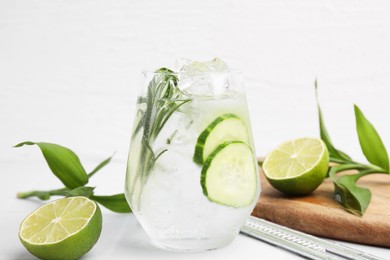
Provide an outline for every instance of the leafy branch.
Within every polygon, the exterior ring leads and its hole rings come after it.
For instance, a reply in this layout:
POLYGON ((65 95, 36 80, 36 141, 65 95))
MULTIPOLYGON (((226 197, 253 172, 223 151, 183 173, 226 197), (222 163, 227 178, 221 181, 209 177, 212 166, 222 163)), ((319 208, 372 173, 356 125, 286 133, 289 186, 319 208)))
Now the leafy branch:
MULTIPOLYGON (((23 199, 32 197, 36 197, 42 200, 47 200, 54 196, 86 196, 112 211, 120 213, 131 212, 130 208, 123 193, 114 195, 104 196, 94 194, 94 187, 86 186, 91 178, 101 169, 109 163, 112 157, 107 158, 99 164, 89 173, 86 172, 77 155, 71 150, 63 146, 51 143, 25 141, 14 146, 21 147, 25 145, 37 145, 40 149, 48 165, 52 172, 62 183, 64 187, 57 189, 41 191, 37 190, 17 193, 17 197, 23 199)), ((158 69, 155 75, 149 84, 146 97, 140 97, 138 100, 138 105, 147 104, 144 112, 141 107, 138 112, 142 114, 138 123, 135 128, 133 135, 134 137, 142 128, 142 142, 136 179, 140 178, 141 174, 147 176, 158 158, 167 150, 165 149, 157 153, 152 148, 154 142, 168 120, 181 106, 190 101, 190 99, 181 99, 182 94, 177 86, 178 78, 174 72, 165 68, 158 69)), ((129 190, 133 193, 133 188, 129 190)))
POLYGON ((390 174, 390 167, 388 154, 384 145, 379 135, 374 127, 368 120, 357 105, 354 105, 356 127, 360 145, 363 153, 370 164, 365 164, 354 161, 345 153, 335 148, 331 140, 324 123, 323 117, 318 98, 318 86, 316 79, 315 87, 318 111, 319 117, 320 135, 328 149, 330 157, 330 161, 337 165, 331 167, 329 173, 330 178, 334 184, 335 190, 335 199, 348 211, 357 215, 363 216, 371 200, 371 190, 358 186, 356 181, 365 176, 371 174, 390 174), (354 169, 357 173, 349 175, 338 176, 335 174, 354 169))
POLYGON ((35 142, 27 141, 15 145, 15 147, 21 147, 25 145, 37 145, 40 149, 48 165, 52 172, 62 183, 66 187, 45 191, 37 191, 19 192, 17 195, 18 198, 24 199, 32 197, 36 197, 42 200, 47 200, 51 198, 51 196, 86 196, 113 211, 119 213, 132 212, 126 201, 124 194, 119 194, 108 196, 100 196, 94 195, 94 187, 86 186, 92 176, 110 162, 112 157, 107 158, 99 164, 89 173, 86 172, 77 155, 70 149, 57 144, 41 142, 35 142))

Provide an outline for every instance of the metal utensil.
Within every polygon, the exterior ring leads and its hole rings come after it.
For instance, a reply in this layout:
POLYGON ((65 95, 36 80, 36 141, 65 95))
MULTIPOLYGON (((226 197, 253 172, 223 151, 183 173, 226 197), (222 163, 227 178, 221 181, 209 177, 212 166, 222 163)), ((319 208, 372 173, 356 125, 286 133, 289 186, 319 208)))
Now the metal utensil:
POLYGON ((241 229, 241 233, 248 235, 290 251, 310 259, 322 260, 323 259, 336 260, 340 259, 363 260, 385 260, 379 257, 333 242, 332 242, 285 227, 256 217, 250 216, 246 223, 241 229))

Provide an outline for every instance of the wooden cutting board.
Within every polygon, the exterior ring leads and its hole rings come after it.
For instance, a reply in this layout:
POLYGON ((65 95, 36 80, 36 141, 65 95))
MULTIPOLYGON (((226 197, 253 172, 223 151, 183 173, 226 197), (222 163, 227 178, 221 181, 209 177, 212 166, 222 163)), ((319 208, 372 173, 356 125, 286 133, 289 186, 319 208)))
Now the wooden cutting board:
POLYGON ((382 174, 375 174, 363 177, 358 183, 362 186, 370 188, 372 195, 371 202, 363 217, 353 215, 344 210, 333 198, 333 192, 334 190, 333 183, 327 178, 311 195, 302 197, 291 197, 284 195, 272 187, 265 178, 263 173, 260 170, 262 192, 252 215, 301 231, 318 236, 364 244, 388 247, 390 248, 390 177, 382 174))

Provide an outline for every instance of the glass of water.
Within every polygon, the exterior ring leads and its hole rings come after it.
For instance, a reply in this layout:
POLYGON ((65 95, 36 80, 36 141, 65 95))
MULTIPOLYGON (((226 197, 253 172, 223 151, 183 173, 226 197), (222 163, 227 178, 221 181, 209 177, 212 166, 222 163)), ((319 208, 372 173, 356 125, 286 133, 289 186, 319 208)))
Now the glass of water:
POLYGON ((231 242, 254 208, 260 193, 260 186, 255 153, 242 77, 239 72, 231 70, 219 58, 206 63, 194 62, 188 63, 177 72, 164 68, 144 73, 144 84, 140 95, 137 100, 136 116, 131 137, 131 142, 128 160, 125 189, 126 198, 135 215, 155 246, 172 251, 202 251, 221 247, 231 242))

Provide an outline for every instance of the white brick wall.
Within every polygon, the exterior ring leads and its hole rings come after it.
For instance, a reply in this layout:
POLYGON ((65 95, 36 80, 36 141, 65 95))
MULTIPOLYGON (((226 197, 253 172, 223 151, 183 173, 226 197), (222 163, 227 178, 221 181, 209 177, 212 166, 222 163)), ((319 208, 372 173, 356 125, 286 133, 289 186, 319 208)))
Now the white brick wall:
POLYGON ((320 97, 329 131, 336 145, 358 159, 362 158, 354 128, 353 103, 357 103, 377 128, 390 151, 390 15, 390 2, 386 1, 284 0, 268 1, 243 0, 215 1, 157 1, 117 1, 1 0, 0 8, 0 161, 34 161, 40 154, 27 148, 17 150, 10 147, 16 143, 27 140, 56 142, 73 148, 90 167, 116 150, 115 161, 125 165, 134 113, 140 71, 145 68, 173 65, 176 58, 209 59, 218 55, 232 66, 244 72, 258 155, 264 155, 279 143, 287 139, 302 136, 318 136, 318 127, 313 82, 318 76, 320 88, 320 97))

